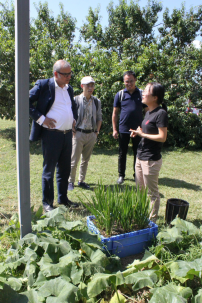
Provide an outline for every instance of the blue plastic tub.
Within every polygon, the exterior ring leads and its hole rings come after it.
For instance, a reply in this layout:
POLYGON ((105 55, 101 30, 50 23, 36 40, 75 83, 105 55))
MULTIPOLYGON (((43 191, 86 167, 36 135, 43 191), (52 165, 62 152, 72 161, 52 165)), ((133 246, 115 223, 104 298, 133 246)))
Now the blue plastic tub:
POLYGON ((143 252, 145 248, 147 248, 153 239, 157 237, 158 231, 158 226, 154 223, 151 220, 149 224, 150 227, 142 230, 131 232, 114 236, 107 238, 101 235, 99 231, 96 227, 93 222, 94 216, 88 216, 87 218, 87 222, 88 230, 92 233, 100 235, 101 242, 104 244, 104 249, 106 249, 110 254, 114 254, 120 257, 124 257, 136 254, 143 252))

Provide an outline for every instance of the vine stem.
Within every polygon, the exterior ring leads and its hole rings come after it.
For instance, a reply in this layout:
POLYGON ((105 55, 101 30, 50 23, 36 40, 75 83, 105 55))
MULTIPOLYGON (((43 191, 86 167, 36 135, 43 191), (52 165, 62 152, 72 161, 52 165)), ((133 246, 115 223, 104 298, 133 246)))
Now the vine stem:
POLYGON ((4 218, 8 220, 8 219, 4 214, 0 212, 0 215, 4 217, 4 218))

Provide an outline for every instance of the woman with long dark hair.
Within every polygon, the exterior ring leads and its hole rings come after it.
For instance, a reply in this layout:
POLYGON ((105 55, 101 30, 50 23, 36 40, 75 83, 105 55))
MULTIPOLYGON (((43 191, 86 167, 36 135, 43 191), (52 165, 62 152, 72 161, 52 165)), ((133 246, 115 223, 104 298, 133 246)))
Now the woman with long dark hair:
POLYGON ((131 130, 131 137, 140 136, 141 140, 138 147, 135 171, 136 183, 140 188, 144 187, 144 188, 148 187, 148 193, 151 199, 153 209, 151 215, 152 221, 156 222, 158 214, 160 203, 160 198, 158 188, 158 181, 159 173, 162 163, 161 151, 163 143, 166 141, 167 135, 168 118, 167 113, 167 108, 163 101, 165 91, 163 86, 159 83, 148 83, 143 93, 142 103, 146 104, 148 107, 148 111, 147 111, 141 127, 140 126, 135 130, 131 130))

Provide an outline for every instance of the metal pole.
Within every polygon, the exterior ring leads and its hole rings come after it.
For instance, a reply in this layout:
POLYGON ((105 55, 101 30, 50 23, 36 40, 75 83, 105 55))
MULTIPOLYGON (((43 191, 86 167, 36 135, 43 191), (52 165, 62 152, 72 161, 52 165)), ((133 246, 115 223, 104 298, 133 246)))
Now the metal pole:
POLYGON ((16 113, 16 139, 17 161, 18 201, 18 205, 20 225, 20 230, 21 238, 31 231, 31 221, 30 198, 30 182, 29 159, 29 0, 15 0, 15 91, 16 113))

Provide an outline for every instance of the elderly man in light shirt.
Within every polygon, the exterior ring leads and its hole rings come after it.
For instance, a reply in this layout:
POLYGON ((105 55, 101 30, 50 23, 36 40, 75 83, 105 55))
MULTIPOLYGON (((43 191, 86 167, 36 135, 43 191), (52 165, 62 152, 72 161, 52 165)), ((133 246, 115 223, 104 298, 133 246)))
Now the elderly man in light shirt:
POLYGON ((93 96, 93 92, 95 87, 95 83, 94 79, 90 76, 85 76, 81 81, 81 87, 83 90, 82 94, 74 98, 77 105, 78 111, 78 118, 76 123, 75 130, 73 130, 73 142, 71 162, 71 174, 70 174, 68 190, 73 190, 76 175, 76 171, 78 163, 81 157, 80 167, 78 181, 78 186, 84 189, 88 189, 91 187, 86 183, 84 182, 86 175, 89 160, 91 155, 99 133, 102 122, 101 104, 100 100, 93 96))
POLYGON ((73 90, 69 83, 72 73, 70 64, 64 60, 58 60, 53 67, 53 71, 54 77, 49 79, 38 80, 35 85, 30 91, 29 99, 30 105, 30 115, 33 120, 30 138, 31 141, 36 141, 40 139, 42 143, 43 159, 42 187, 43 197, 42 196, 43 207, 46 212, 53 210, 54 194, 54 184, 53 184, 55 168, 56 168, 56 175, 58 194, 58 203, 70 207, 77 207, 78 205, 70 201, 67 196, 68 180, 70 174, 71 166, 72 138, 72 128, 75 124, 78 116, 77 113, 77 107, 73 97, 73 90))

